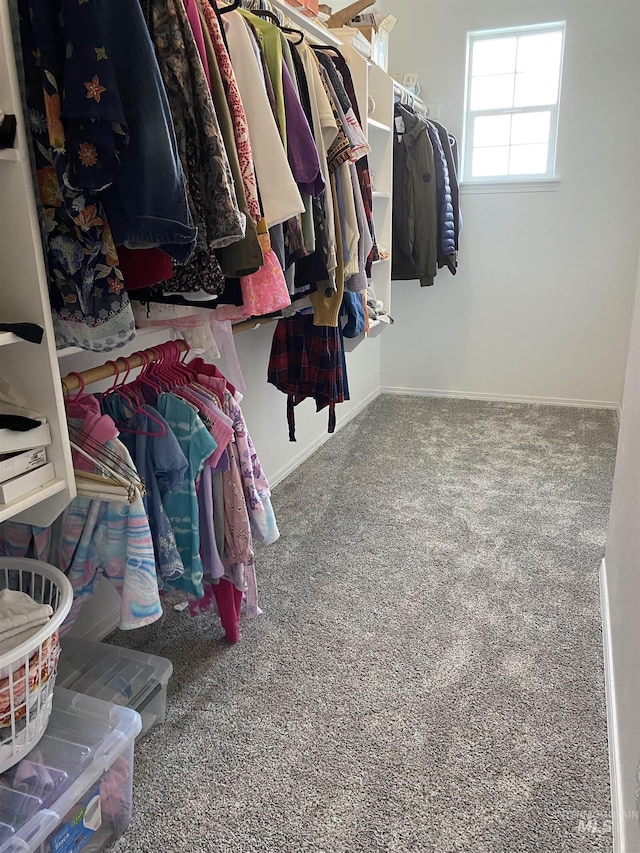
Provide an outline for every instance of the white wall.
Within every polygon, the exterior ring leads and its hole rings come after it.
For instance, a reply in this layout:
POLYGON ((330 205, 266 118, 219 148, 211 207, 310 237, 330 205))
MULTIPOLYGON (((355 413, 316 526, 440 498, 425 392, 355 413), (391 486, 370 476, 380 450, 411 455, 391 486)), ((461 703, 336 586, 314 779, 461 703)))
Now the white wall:
POLYGON ((621 422, 620 434, 604 572, 603 576, 605 629, 605 648, 607 652, 608 673, 609 738, 612 761, 612 786, 614 813, 620 853, 636 853, 640 848, 640 822, 638 814, 640 807, 640 694, 640 604, 640 455, 640 285, 635 307, 621 422))
POLYGON ((567 20, 566 43, 557 161, 561 185, 556 192, 464 196, 460 267, 455 279, 442 270, 433 288, 421 289, 416 282, 394 282, 391 309, 397 323, 383 339, 383 386, 501 396, 620 402, 634 288, 640 220, 638 211, 640 110, 637 94, 640 65, 638 46, 639 4, 625 0, 580 2, 523 0, 519 2, 385 0, 377 4, 400 19, 391 39, 390 72, 418 71, 425 101, 440 103, 440 118, 461 141, 465 74, 466 34, 468 30, 567 20))

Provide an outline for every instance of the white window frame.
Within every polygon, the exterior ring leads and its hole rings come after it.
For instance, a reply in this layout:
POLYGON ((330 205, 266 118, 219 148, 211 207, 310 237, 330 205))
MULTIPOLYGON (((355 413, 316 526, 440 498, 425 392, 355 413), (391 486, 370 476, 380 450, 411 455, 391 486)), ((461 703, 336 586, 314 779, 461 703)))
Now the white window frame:
POLYGON ((467 32, 466 86, 464 109, 462 159, 462 182, 470 189, 476 187, 480 192, 483 185, 488 189, 490 185, 494 186, 511 187, 516 192, 519 184, 523 190, 534 189, 537 183, 551 189, 559 182, 556 173, 556 161, 559 109, 562 87, 564 52, 566 37, 566 21, 557 21, 543 24, 467 32), (471 110, 470 103, 472 80, 472 64, 473 46, 478 41, 501 38, 512 38, 516 36, 542 34, 556 31, 562 32, 562 42, 557 101, 552 104, 541 104, 533 106, 483 110, 471 110), (473 139, 474 119, 479 116, 510 115, 537 112, 544 110, 550 111, 550 127, 547 169, 545 173, 509 175, 482 176, 472 177, 473 139))

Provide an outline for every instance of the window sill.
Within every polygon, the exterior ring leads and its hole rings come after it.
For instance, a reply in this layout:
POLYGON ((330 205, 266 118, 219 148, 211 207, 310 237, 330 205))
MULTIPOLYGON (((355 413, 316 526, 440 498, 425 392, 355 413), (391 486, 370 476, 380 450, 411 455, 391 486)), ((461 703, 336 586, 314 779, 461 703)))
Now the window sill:
POLYGON ((537 192, 549 192, 556 191, 560 185, 560 178, 554 178, 552 179, 496 180, 462 182, 460 186, 461 194, 491 194, 537 192))

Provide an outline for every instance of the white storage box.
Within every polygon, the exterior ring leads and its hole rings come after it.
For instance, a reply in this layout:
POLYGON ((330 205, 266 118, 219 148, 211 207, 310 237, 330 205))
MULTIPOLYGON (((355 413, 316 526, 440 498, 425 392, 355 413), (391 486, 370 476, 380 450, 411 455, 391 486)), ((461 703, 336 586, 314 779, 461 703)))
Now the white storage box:
POLYGON ((124 832, 131 820, 134 741, 141 727, 140 717, 135 711, 56 687, 47 731, 35 749, 24 759, 0 776, 0 853, 69 853, 81 850, 90 853, 101 852, 124 832))
POLYGON ((55 478, 55 471, 52 463, 48 463, 44 465, 0 484, 0 504, 6 504, 11 502, 46 484, 55 478))
POLYGON ((12 454, 0 455, 0 482, 4 482, 10 480, 27 472, 40 467, 46 463, 46 449, 43 447, 12 454))
POLYGON ((172 663, 167 659, 131 650, 115 645, 91 641, 76 637, 65 637, 62 641, 62 649, 59 665, 57 685, 103 700, 132 708, 140 713, 142 720, 141 736, 145 734, 151 726, 165 722, 167 685, 173 670, 172 663))

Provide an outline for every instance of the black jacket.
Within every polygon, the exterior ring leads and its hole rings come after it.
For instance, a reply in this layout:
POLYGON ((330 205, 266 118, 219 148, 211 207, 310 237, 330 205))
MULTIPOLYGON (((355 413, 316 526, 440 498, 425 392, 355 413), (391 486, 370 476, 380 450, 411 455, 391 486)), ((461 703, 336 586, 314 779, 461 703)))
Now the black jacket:
POLYGON ((438 247, 438 209, 435 164, 433 148, 427 132, 427 123, 400 104, 395 105, 395 116, 404 122, 404 132, 400 134, 394 129, 393 223, 392 280, 412 280, 419 279, 422 286, 432 285, 437 271, 438 247))

